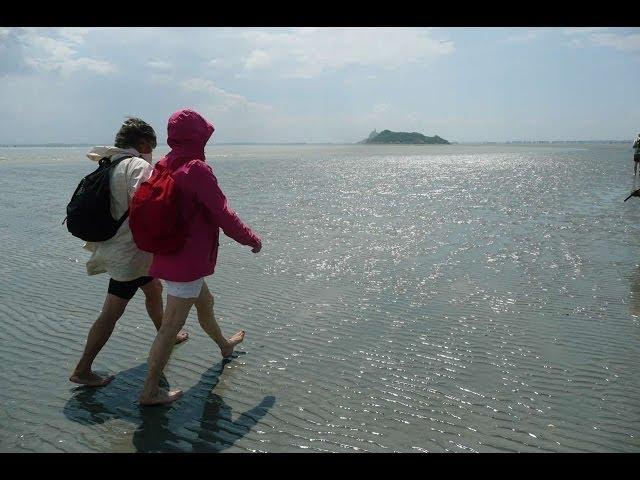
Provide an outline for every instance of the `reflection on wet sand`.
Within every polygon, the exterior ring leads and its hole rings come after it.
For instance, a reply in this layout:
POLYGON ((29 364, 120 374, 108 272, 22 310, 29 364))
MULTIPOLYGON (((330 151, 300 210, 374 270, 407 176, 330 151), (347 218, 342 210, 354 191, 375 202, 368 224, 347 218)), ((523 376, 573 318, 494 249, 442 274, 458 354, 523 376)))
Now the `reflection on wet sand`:
POLYGON ((629 313, 632 315, 640 316, 640 266, 636 265, 630 278, 630 290, 629 313))

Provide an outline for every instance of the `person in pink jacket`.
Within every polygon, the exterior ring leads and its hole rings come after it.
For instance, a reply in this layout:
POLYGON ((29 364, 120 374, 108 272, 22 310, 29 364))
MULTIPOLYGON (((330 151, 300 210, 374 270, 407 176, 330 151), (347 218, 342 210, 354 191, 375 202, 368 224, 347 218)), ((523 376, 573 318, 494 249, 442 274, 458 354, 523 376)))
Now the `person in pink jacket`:
POLYGON ((173 114, 168 121, 168 144, 172 149, 162 161, 171 171, 179 193, 180 213, 186 225, 186 242, 180 250, 171 254, 155 254, 148 275, 165 280, 167 295, 167 302, 161 327, 151 348, 148 361, 148 374, 139 400, 141 405, 167 404, 177 399, 183 394, 181 390, 166 391, 159 388, 159 379, 170 355, 175 336, 184 325, 191 308, 195 304, 200 325, 219 347, 224 358, 230 356, 236 345, 243 341, 245 332, 241 331, 226 339, 216 321, 213 310, 214 299, 203 278, 214 273, 219 245, 219 229, 240 244, 252 247, 252 252, 258 253, 262 247, 260 237, 249 228, 228 205, 211 167, 205 161, 204 147, 214 131, 214 126, 193 110, 183 109, 173 114))

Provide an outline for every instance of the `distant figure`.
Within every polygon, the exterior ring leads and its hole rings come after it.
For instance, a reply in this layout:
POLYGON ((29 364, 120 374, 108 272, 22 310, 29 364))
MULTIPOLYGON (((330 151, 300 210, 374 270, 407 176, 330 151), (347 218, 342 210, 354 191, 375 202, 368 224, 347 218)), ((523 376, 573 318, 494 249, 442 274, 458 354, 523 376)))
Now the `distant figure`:
MULTIPOLYGON (((179 233, 172 235, 183 238, 182 243, 169 253, 155 253, 149 274, 164 280, 167 288, 167 304, 161 327, 151 348, 148 361, 148 375, 139 400, 141 405, 153 405, 173 402, 183 394, 181 390, 166 391, 159 388, 159 380, 171 353, 174 337, 183 326, 191 309, 195 305, 200 325, 218 346, 223 357, 231 356, 236 345, 243 341, 245 332, 239 331, 229 338, 224 337, 214 315, 214 299, 203 278, 214 273, 217 258, 219 241, 219 229, 240 244, 252 247, 252 252, 257 253, 262 249, 261 240, 238 216, 228 205, 211 167, 205 162, 205 146, 214 131, 214 126, 193 110, 185 109, 172 114, 168 123, 168 143, 172 150, 157 165, 153 175, 147 185, 167 186, 167 196, 171 191, 176 192, 177 217, 182 222, 179 233)), ((145 241, 137 232, 144 237, 146 229, 134 230, 135 239, 145 241)), ((153 192, 154 188, 146 188, 139 191, 153 192)), ((163 193, 159 193, 157 199, 167 198, 163 193)), ((165 217, 169 219, 169 208, 165 217)))
MULTIPOLYGON (((83 247, 93 253, 86 265, 88 276, 107 272, 110 276, 107 295, 100 314, 90 330, 83 355, 70 377, 70 381, 87 386, 97 387, 107 385, 114 376, 101 377, 92 371, 92 363, 111 335, 118 320, 123 314, 127 305, 140 287, 146 298, 146 309, 156 328, 160 329, 163 313, 162 286, 160 282, 147 274, 152 260, 152 255, 137 248, 133 240, 128 221, 124 221, 113 237, 101 242, 87 242, 83 247)), ((148 179, 152 171, 152 152, 156 145, 156 136, 152 127, 139 118, 129 118, 123 124, 116 136, 114 146, 94 147, 87 155, 90 160, 97 162, 106 157, 114 164, 123 157, 128 157, 111 167, 109 184, 112 216, 117 219, 124 218, 129 208, 130 201, 135 191, 141 183, 148 179)), ((174 334, 173 343, 179 343, 189 338, 185 331, 174 334)))
POLYGON ((636 149, 635 150, 634 155, 634 175, 637 175, 638 165, 640 162, 640 132, 633 144, 632 148, 636 149))

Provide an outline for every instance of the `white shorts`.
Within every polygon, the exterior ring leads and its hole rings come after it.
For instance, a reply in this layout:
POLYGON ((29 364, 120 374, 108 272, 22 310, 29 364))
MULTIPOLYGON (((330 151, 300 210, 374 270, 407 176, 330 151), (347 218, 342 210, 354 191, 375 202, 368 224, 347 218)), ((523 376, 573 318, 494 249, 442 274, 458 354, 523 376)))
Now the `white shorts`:
POLYGON ((198 298, 204 283, 204 277, 196 280, 188 282, 177 282, 164 280, 167 288, 167 294, 175 297, 188 299, 193 298, 198 298))

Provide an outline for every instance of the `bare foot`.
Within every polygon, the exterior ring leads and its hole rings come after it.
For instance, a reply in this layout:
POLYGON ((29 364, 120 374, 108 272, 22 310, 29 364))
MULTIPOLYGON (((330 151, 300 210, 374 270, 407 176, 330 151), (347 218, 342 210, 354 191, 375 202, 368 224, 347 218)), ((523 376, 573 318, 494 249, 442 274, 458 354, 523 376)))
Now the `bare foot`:
POLYGON ((139 401, 140 405, 145 406, 150 406, 168 404, 180 398, 183 394, 182 390, 175 390, 167 391, 159 389, 156 395, 145 398, 140 395, 139 401))
POLYGON ((189 336, 188 332, 184 330, 179 330, 181 331, 177 334, 175 344, 179 344, 185 341, 189 338, 189 336))
POLYGON ((228 339, 226 345, 220 347, 223 358, 230 356, 233 352, 235 346, 243 341, 245 335, 245 331, 241 330, 228 339))
POLYGON ((115 377, 111 376, 100 377, 100 376, 92 372, 88 374, 74 374, 68 379, 72 382, 87 386, 94 387, 99 387, 104 386, 111 382, 115 377))

